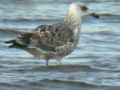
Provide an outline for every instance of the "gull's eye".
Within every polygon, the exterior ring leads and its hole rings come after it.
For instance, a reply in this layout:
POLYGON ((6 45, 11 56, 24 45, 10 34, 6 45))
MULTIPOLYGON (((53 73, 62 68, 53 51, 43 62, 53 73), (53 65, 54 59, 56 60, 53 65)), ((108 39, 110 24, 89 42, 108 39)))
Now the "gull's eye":
POLYGON ((88 9, 88 7, 84 6, 82 6, 81 9, 83 11, 87 11, 88 9))

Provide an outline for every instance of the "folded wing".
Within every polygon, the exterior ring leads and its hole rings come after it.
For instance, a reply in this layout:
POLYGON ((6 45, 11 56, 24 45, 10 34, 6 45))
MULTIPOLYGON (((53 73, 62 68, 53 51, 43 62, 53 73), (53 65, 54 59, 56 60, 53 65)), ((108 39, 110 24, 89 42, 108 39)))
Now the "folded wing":
POLYGON ((58 23, 60 24, 46 25, 41 25, 37 27, 34 31, 35 32, 22 32, 15 40, 7 41, 9 44, 10 42, 14 44, 11 45, 11 47, 28 48, 36 48, 40 49, 44 51, 47 51, 56 52, 56 48, 59 47, 66 45, 68 42, 72 42, 74 41, 73 34, 72 30, 66 25, 62 23, 58 23))

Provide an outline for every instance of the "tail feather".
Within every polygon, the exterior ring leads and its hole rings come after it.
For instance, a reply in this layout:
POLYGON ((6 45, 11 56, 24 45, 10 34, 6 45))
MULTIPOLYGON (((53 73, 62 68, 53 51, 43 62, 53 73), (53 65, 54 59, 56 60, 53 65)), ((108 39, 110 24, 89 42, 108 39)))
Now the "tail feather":
POLYGON ((4 41, 5 43, 10 44, 12 45, 7 46, 10 48, 15 47, 15 42, 17 41, 13 40, 7 40, 9 41, 4 41))
POLYGON ((12 47, 17 48, 23 48, 27 47, 30 42, 30 39, 32 35, 31 33, 21 33, 16 39, 12 40, 5 41, 5 43, 10 44, 12 44, 7 47, 12 48, 14 48, 12 47))
POLYGON ((27 46, 20 44, 15 41, 17 40, 7 40, 9 41, 5 41, 5 43, 10 44, 12 44, 7 47, 11 48, 23 48, 27 46))

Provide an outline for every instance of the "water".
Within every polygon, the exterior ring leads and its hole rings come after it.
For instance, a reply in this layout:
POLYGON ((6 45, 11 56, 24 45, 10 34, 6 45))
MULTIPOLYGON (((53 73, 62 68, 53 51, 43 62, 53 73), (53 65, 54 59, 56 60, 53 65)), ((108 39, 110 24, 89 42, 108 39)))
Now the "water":
POLYGON ((61 66, 56 66, 56 61, 51 59, 49 67, 45 67, 45 61, 41 59, 41 60, 33 57, 28 53, 22 50, 18 49, 11 48, 10 50, 7 46, 3 41, 15 38, 18 33, 23 31, 27 31, 27 32, 31 31, 36 27, 41 24, 52 24, 58 22, 64 18, 66 14, 67 7, 70 3, 78 0, 1 0, 0 7, 0 90, 58 90, 120 90, 120 46, 120 11, 119 13, 120 7, 120 0, 79 0, 89 6, 91 10, 101 14, 100 19, 96 19, 92 17, 88 17, 84 19, 82 26, 82 30, 78 47, 73 53, 64 58, 62 62, 64 64, 61 66))

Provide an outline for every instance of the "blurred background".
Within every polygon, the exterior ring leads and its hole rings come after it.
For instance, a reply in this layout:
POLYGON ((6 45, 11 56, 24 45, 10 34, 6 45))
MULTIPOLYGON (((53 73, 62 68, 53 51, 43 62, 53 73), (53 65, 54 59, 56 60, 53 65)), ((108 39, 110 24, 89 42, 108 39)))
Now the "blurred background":
POLYGON ((120 0, 0 0, 0 90, 35 90, 33 89, 40 90, 120 90, 120 32, 120 0), (89 16, 84 18, 83 19, 81 30, 80 41, 75 51, 71 54, 65 57, 62 62, 64 66, 56 66, 56 61, 51 59, 50 63, 50 67, 45 67, 45 62, 44 60, 32 57, 30 54, 22 50, 13 48, 8 48, 6 44, 2 41, 15 38, 19 32, 29 32, 34 30, 38 25, 45 24, 53 24, 62 21, 66 15, 67 6, 73 2, 81 2, 87 5, 90 9, 90 10, 95 12, 101 15, 99 20, 95 18, 89 16))

